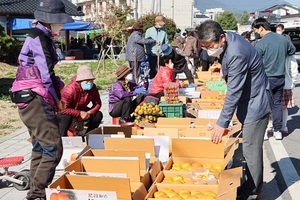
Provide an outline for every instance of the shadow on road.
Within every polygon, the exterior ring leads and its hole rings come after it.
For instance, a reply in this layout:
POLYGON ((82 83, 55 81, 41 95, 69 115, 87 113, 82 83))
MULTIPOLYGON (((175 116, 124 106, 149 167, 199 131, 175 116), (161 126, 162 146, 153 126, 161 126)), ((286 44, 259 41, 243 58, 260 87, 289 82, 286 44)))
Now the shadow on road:
MULTIPOLYGON (((291 157, 287 158, 284 158, 278 161, 272 163, 271 166, 274 170, 271 172, 276 174, 272 180, 266 183, 266 181, 263 186, 264 188, 264 190, 271 191, 273 190, 274 185, 278 185, 278 187, 280 191, 280 193, 275 196, 273 196, 276 193, 272 193, 273 195, 269 195, 273 198, 271 199, 276 199, 282 195, 287 189, 295 183, 300 180, 299 177, 300 176, 293 176, 293 174, 288 172, 293 169, 280 169, 279 165, 280 166, 286 166, 286 163, 291 161, 295 167, 300 166, 300 160, 296 158, 291 157), (286 171, 285 176, 285 177, 282 176, 284 175, 280 172, 283 170, 286 171), (287 183, 283 180, 287 180, 288 183, 287 183)), ((261 199, 264 200, 269 200, 268 196, 265 196, 261 199)), ((291 197, 291 199, 294 199, 296 197, 291 197)))

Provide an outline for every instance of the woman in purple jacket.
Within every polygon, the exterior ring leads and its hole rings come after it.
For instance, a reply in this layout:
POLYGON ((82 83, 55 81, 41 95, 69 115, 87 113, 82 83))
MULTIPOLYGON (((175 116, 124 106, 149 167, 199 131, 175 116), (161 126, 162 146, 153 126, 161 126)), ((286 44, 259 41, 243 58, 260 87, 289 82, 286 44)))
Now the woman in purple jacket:
POLYGON ((132 69, 124 65, 119 66, 116 72, 117 79, 112 86, 109 92, 109 113, 111 117, 120 117, 119 124, 133 121, 131 115, 136 107, 138 105, 144 100, 145 94, 143 94, 147 88, 148 81, 144 81, 144 85, 139 86, 132 81, 132 75, 131 73, 132 69))
POLYGON ((16 103, 19 109, 19 114, 21 119, 28 129, 30 135, 32 140, 32 150, 30 170, 30 188, 26 198, 30 200, 41 200, 46 199, 45 189, 51 183, 55 173, 55 169, 59 162, 63 152, 62 141, 55 112, 63 110, 64 107, 61 101, 60 89, 63 87, 63 83, 58 80, 54 72, 54 67, 58 60, 54 45, 52 38, 52 33, 57 33, 61 28, 63 23, 73 22, 73 20, 69 15, 65 13, 65 8, 64 3, 60 0, 39 0, 34 15, 38 24, 30 31, 28 36, 25 41, 18 58, 19 66, 12 89, 12 101, 16 103))

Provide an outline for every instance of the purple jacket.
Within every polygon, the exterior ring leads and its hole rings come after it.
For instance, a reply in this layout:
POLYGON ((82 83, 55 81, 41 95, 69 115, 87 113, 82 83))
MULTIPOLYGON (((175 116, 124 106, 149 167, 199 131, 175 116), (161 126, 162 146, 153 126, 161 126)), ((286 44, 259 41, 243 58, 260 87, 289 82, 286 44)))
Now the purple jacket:
POLYGON ((31 89, 44 98, 46 102, 50 103, 53 106, 55 106, 55 102, 61 100, 60 89, 62 83, 55 78, 54 68, 55 64, 59 61, 55 50, 54 41, 53 43, 51 32, 46 29, 43 25, 37 23, 36 28, 30 29, 29 35, 26 39, 22 48, 18 59, 19 63, 19 67, 16 76, 12 89, 13 92, 19 91, 23 89, 31 89))
POLYGON ((119 80, 116 80, 112 86, 112 87, 109 91, 109 113, 113 110, 114 106, 114 104, 127 97, 132 97, 137 95, 135 91, 133 90, 138 87, 137 86, 135 83, 131 82, 130 83, 130 87, 131 91, 130 92, 126 91, 125 87, 123 86, 119 80))

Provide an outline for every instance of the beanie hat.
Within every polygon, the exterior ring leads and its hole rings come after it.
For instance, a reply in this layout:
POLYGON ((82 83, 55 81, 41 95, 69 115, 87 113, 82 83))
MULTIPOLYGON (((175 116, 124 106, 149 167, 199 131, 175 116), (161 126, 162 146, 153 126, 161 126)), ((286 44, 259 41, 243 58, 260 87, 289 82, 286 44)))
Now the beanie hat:
POLYGON ((35 19, 39 20, 38 21, 51 24, 55 23, 56 24, 62 24, 75 21, 65 12, 65 6, 62 0, 39 0, 35 11, 34 14, 35 19))
POLYGON ((90 67, 86 65, 82 65, 84 66, 80 66, 77 70, 77 74, 76 81, 80 81, 87 80, 95 79, 95 76, 94 76, 92 71, 90 67))
POLYGON ((123 65, 122 65, 117 68, 116 73, 117 79, 119 79, 123 78, 129 73, 133 70, 127 66, 123 65))

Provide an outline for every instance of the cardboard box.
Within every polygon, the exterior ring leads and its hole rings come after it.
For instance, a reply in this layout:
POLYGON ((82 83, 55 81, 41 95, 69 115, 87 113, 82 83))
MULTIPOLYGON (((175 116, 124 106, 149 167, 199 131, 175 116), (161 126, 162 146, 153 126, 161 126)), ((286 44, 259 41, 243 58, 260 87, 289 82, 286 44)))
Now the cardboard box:
POLYGON ((141 174, 147 173, 146 172, 149 167, 150 166, 146 166, 146 162, 147 163, 149 163, 149 161, 147 162, 146 159, 145 151, 124 150, 102 150, 90 149, 81 156, 103 156, 122 157, 138 157, 139 161, 140 173, 141 174))
MULTIPOLYGON (((146 138, 148 139, 134 138, 104 138, 104 143, 106 151, 107 150, 127 150, 144 151, 149 154, 150 154, 149 159, 150 157, 150 164, 155 162, 154 161, 156 160, 155 155, 154 139, 146 138)), ((147 156, 146 159, 148 158, 147 156)))
POLYGON ((62 142, 64 151, 60 162, 56 168, 58 170, 62 170, 71 162, 76 160, 77 156, 84 148, 83 142, 81 137, 62 137, 62 142))
POLYGON ((97 156, 98 157, 90 156, 84 156, 79 159, 65 168, 66 173, 67 172, 87 172, 108 173, 120 173, 127 174, 127 175, 131 182, 140 182, 141 178, 140 171, 140 163, 138 159, 138 157, 119 157, 97 156))
POLYGON ((132 136, 130 135, 136 134, 137 129, 136 127, 118 126, 102 126, 100 127, 95 129, 91 131, 86 134, 87 142, 90 134, 124 134, 125 136, 125 137, 129 138, 132 136))
MULTIPOLYGON (((131 187, 129 178, 124 178, 102 177, 83 175, 70 175, 67 173, 60 177, 51 184, 46 189, 46 199, 51 199, 60 197, 60 199, 94 199, 125 200, 131 200, 133 195, 131 195, 131 187)), ((142 188, 140 183, 138 188, 142 188)), ((138 198, 134 200, 139 200, 138 198)))
POLYGON ((201 91, 201 99, 218 99, 220 93, 217 91, 201 91))
POLYGON ((187 128, 191 127, 191 118, 164 118, 160 117, 159 119, 158 117, 157 123, 154 125, 158 128, 178 128, 178 132, 179 136, 181 136, 185 130, 187 128))
MULTIPOLYGON (((231 170, 227 170, 222 172, 222 176, 220 173, 220 181, 218 185, 206 185, 184 184, 171 184, 155 183, 150 189, 145 199, 150 200, 154 199, 154 193, 158 191, 161 191, 166 188, 169 188, 176 192, 179 192, 180 190, 197 191, 202 193, 206 191, 210 191, 215 193, 216 194, 216 198, 214 199, 223 200, 231 200, 236 199, 236 189, 240 184, 241 167, 231 170)), ((190 199, 194 199, 195 200, 200 198, 188 198, 190 199)), ((161 172, 160 175, 163 173, 168 173, 166 172, 161 172)), ((174 199, 182 199, 180 198, 171 198, 174 199)), ((160 176, 156 179, 159 180, 160 176)), ((159 198, 162 199, 168 199, 166 198, 159 198)))
POLYGON ((197 162, 201 164, 221 164, 224 170, 233 155, 236 148, 236 146, 231 146, 229 150, 225 156, 225 150, 226 146, 224 141, 217 144, 213 143, 210 139, 195 139, 187 138, 185 139, 182 138, 178 139, 172 139, 172 155, 169 160, 165 166, 164 170, 170 170, 175 162, 177 164, 189 163, 191 164, 197 162))

